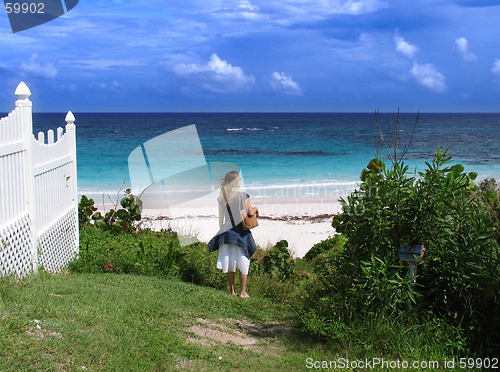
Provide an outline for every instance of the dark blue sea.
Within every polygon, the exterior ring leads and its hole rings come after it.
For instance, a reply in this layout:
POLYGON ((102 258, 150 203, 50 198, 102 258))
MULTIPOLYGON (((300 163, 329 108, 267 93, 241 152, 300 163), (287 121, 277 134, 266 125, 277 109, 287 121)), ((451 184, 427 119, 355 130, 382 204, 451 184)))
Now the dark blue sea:
MULTIPOLYGON (((374 113, 359 114, 331 113, 290 114, 270 113, 76 113, 78 185, 79 193, 90 195, 116 194, 118 190, 131 187, 128 159, 131 152, 153 138, 186 126, 195 125, 205 160, 209 162, 231 162, 237 164, 241 169, 245 185, 249 190, 268 190, 308 188, 314 193, 315 186, 329 187, 344 195, 354 188, 362 170, 381 151, 382 156, 388 161, 386 150, 381 144, 374 113)), ((462 163, 467 171, 477 171, 480 179, 492 177, 500 179, 500 114, 429 114, 421 113, 414 133, 413 140, 405 159, 412 172, 425 170, 425 161, 430 162, 438 148, 447 148, 455 163, 462 163)), ((34 113, 34 133, 63 126, 65 114, 34 113)), ((411 136, 417 114, 401 114, 399 118, 399 154, 404 149, 411 136)), ((390 124, 394 139, 397 119, 395 114, 380 114, 379 122, 388 141, 390 124)), ((176 156, 175 149, 163 148, 162 152, 176 156)))

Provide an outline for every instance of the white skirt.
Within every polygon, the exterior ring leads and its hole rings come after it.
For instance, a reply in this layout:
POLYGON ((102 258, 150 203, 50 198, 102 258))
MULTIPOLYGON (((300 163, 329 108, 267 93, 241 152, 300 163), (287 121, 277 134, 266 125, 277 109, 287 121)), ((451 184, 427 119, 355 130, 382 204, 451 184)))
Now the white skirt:
POLYGON ((244 254, 243 249, 237 246, 229 244, 223 244, 220 246, 217 264, 217 268, 222 270, 224 273, 231 272, 235 272, 237 268, 243 275, 248 275, 250 261, 244 254))

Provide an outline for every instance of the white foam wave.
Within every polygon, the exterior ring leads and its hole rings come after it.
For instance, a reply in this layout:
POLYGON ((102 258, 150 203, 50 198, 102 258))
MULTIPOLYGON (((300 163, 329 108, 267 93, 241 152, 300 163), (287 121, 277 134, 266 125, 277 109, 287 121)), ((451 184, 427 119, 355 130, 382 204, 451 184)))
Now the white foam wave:
POLYGON ((358 182, 350 181, 327 181, 323 182, 310 182, 304 183, 282 184, 257 184, 253 183, 246 185, 243 188, 246 190, 264 190, 281 189, 304 188, 315 188, 338 187, 353 187, 359 184, 358 182))

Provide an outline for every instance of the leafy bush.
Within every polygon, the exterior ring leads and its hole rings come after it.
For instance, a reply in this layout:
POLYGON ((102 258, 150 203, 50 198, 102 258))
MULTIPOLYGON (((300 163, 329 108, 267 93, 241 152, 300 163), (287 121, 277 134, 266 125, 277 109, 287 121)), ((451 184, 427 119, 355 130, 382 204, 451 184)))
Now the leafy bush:
POLYGON ((294 259, 290 253, 287 240, 282 240, 272 247, 264 250, 258 250, 252 258, 250 266, 250 274, 248 283, 248 287, 252 294, 265 296, 274 300, 281 304, 295 306, 293 303, 296 298, 302 298, 306 296, 305 289, 305 284, 310 281, 310 274, 313 270, 312 266, 308 261, 299 258, 294 259))
POLYGON ((427 220, 422 223, 426 236, 426 261, 422 268, 421 280, 423 299, 420 306, 431 309, 436 315, 462 327, 469 339, 470 344, 482 354, 500 349, 500 295, 498 291, 500 284, 500 274, 499 247, 494 226, 483 196, 478 194, 478 189, 471 181, 476 176, 468 177, 464 174, 462 165, 442 169, 441 167, 449 161, 449 157, 442 159, 437 158, 422 176, 419 186, 419 197, 429 201, 426 205, 429 214, 427 220))
POLYGON ((207 245, 202 243, 181 247, 177 234, 170 230, 155 231, 147 230, 138 230, 134 233, 128 232, 117 234, 112 230, 89 224, 80 229, 80 250, 77 258, 70 263, 69 268, 75 272, 102 273, 119 273, 180 278, 184 281, 221 289, 226 287, 227 283, 226 276, 216 268, 217 255, 208 253, 207 245))
POLYGON ((262 265, 263 270, 265 273, 269 273, 274 277, 281 279, 288 279, 293 272, 294 266, 294 262, 288 249, 288 242, 285 240, 281 240, 274 246, 268 250, 263 258, 262 265))
POLYGON ((82 229, 87 225, 91 224, 92 220, 92 216, 98 209, 94 206, 95 202, 93 199, 88 199, 87 195, 82 195, 81 201, 79 202, 78 206, 79 224, 79 228, 82 229))
POLYGON ((80 230, 80 250, 77 258, 70 263, 69 268, 73 271, 95 273, 101 272, 167 276, 176 276, 179 261, 184 254, 180 248, 177 236, 174 232, 165 230, 160 232, 144 231, 140 234, 116 234, 112 231, 89 225, 80 230))
POLYGON ((331 251, 320 253, 323 247, 318 247, 311 255, 315 270, 315 281, 310 283, 310 295, 303 301, 302 318, 306 328, 319 335, 333 337, 337 327, 332 328, 332 324, 359 322, 361 314, 368 312, 384 317, 404 314, 408 303, 413 303, 414 314, 430 313, 461 331, 472 349, 479 354, 499 350, 500 320, 500 266, 497 233, 492 221, 491 194, 481 193, 473 181, 477 175, 473 172, 466 174, 462 165, 448 166, 452 158, 439 149, 432 163, 427 163, 427 169, 416 177, 408 173, 408 168, 400 160, 387 170, 382 160, 374 159, 362 173, 360 187, 345 200, 341 200, 343 212, 335 217, 332 224, 347 240, 342 248, 332 243, 331 251), (398 256, 400 245, 412 245, 416 243, 425 245, 425 260, 419 267, 418 284, 413 287, 406 265, 401 265, 398 256))
POLYGON ((198 243, 183 248, 185 253, 179 261, 179 275, 182 280, 190 283, 212 287, 220 289, 226 289, 228 285, 226 275, 221 272, 216 266, 218 256, 217 252, 212 253, 208 253, 208 249, 207 244, 202 243, 198 243))
POLYGON ((346 240, 345 236, 337 234, 334 237, 326 239, 314 245, 304 256, 304 260, 309 261, 313 260, 314 258, 323 253, 329 251, 338 247, 342 248, 346 240))
POLYGON ((488 209, 489 215, 495 228, 497 242, 500 244, 500 185, 498 185, 495 179, 491 178, 492 179, 485 179, 480 183, 479 188, 482 194, 485 203, 488 209))
POLYGON ((136 232, 137 230, 135 223, 141 219, 142 205, 142 201, 136 196, 132 194, 130 188, 124 191, 125 196, 120 201, 121 209, 111 209, 103 216, 94 205, 94 199, 89 199, 84 194, 82 197, 78 207, 79 213, 79 220, 81 230, 84 226, 92 224, 100 228, 118 233, 123 231, 136 232))

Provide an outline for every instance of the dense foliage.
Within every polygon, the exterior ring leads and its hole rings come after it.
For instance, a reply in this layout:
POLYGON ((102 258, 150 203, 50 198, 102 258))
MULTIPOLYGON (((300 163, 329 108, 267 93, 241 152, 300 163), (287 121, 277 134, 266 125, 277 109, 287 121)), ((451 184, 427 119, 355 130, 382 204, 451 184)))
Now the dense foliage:
POLYGON ((373 313, 379 316, 404 319, 411 315, 414 319, 432 317, 446 322, 455 331, 455 350, 459 351, 466 343, 469 350, 486 355, 499 350, 500 320, 500 269, 498 235, 492 216, 496 200, 495 193, 485 193, 472 182, 478 176, 474 173, 466 174, 462 165, 449 166, 451 159, 446 152, 438 151, 432 163, 427 163, 427 169, 416 177, 408 173, 408 167, 398 161, 388 170, 380 159, 374 159, 362 173, 360 187, 342 202, 343 212, 334 218, 333 227, 347 239, 343 246, 323 253, 314 266, 318 281, 312 286, 303 316, 306 327, 319 335, 329 338, 337 337, 339 318, 346 324, 358 322, 360 314, 373 313), (425 260, 418 268, 417 285, 412 285, 415 278, 409 276, 407 266, 397 259, 400 245, 417 243, 425 245, 425 260))
POLYGON ((82 197, 78 207, 79 215, 79 221, 80 229, 84 228, 85 226, 92 225, 104 230, 109 230, 118 233, 125 231, 134 232, 137 230, 136 223, 141 220, 142 202, 138 197, 132 194, 130 188, 124 191, 124 197, 119 201, 122 208, 118 209, 116 205, 115 208, 111 209, 103 215, 101 213, 94 205, 94 199, 89 199, 84 194, 82 197))
POLYGON ((187 282, 219 288, 225 288, 226 280, 216 268, 216 255, 208 255, 206 245, 199 243, 185 247, 181 247, 177 233, 170 230, 155 231, 147 230, 138 230, 133 234, 129 232, 117 234, 112 230, 104 229, 98 226, 87 225, 80 230, 80 249, 78 257, 70 263, 70 270, 83 273, 118 273, 167 277, 178 277, 187 282))

